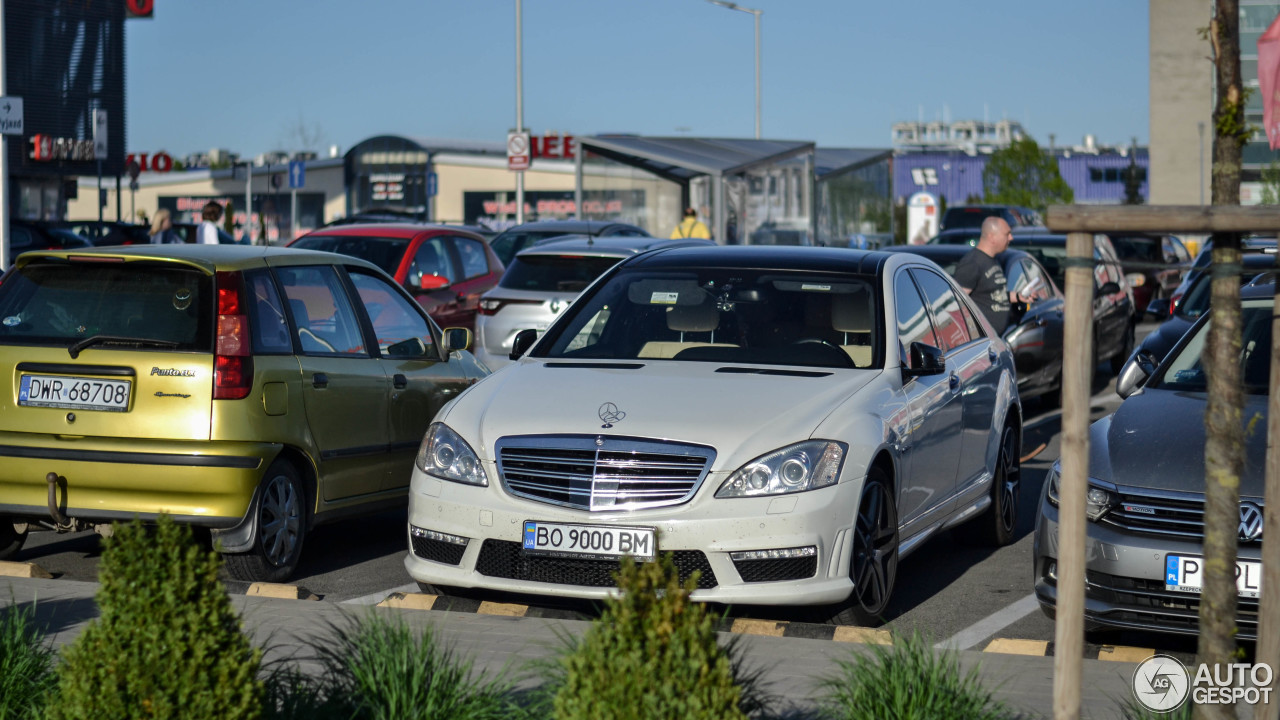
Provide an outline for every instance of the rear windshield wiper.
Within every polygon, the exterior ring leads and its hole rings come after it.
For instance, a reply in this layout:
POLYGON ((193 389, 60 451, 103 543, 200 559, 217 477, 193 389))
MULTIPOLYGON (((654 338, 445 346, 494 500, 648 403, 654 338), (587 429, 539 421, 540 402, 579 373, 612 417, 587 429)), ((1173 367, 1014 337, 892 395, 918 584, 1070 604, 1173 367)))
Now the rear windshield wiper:
POLYGON ((175 348, 179 346, 179 342, 166 340, 107 335, 95 335, 83 339, 71 345, 68 349, 69 354, 72 359, 76 359, 81 351, 93 345, 108 343, 158 347, 175 348))

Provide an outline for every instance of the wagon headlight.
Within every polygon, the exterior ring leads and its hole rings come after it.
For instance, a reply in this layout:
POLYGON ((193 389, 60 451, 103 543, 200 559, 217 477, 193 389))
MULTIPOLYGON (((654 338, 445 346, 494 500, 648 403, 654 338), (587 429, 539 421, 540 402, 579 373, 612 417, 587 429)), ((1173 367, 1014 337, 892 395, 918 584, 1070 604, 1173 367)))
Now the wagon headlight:
MULTIPOLYGON (((1115 507, 1119 501, 1118 495, 1110 485, 1094 478, 1089 478, 1086 494, 1086 517, 1092 521, 1098 521, 1115 507)), ((1054 463, 1046 479, 1048 484, 1047 498, 1053 507, 1060 507, 1060 485, 1061 469, 1060 461, 1054 463)))
POLYGON ((416 458, 416 466, 425 473, 436 477, 472 485, 487 486, 487 479, 478 457, 472 449, 458 434, 442 423, 433 423, 428 429, 416 458))
POLYGON ((716 497, 751 497, 807 491, 835 484, 838 480, 845 451, 845 444, 831 441, 808 441, 786 447, 755 459, 730 475, 716 493, 716 497))

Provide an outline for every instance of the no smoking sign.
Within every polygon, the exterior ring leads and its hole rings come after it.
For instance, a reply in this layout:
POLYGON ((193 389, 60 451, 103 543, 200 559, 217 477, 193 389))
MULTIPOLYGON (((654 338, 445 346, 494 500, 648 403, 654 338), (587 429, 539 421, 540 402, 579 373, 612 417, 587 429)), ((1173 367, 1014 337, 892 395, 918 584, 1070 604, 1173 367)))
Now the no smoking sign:
POLYGON ((508 169, 512 171, 528 170, 530 163, 530 134, 526 132, 517 132, 513 131, 508 133, 507 142, 508 169))

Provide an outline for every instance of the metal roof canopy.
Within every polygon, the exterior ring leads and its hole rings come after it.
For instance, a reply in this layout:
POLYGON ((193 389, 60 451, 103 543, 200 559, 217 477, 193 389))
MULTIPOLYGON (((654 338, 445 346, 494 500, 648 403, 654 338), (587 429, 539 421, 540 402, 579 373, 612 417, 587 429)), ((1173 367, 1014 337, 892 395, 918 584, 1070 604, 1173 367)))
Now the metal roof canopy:
POLYGON ((887 158, 891 158, 893 153, 892 149, 874 148, 817 148, 815 154, 815 173, 817 182, 821 182, 875 163, 887 158))
MULTIPOLYGON (((584 153, 589 151, 617 162, 644 170, 681 186, 683 204, 689 204, 688 182, 695 177, 709 176, 713 177, 715 201, 714 210, 715 237, 724 240, 727 221, 723 177, 742 173, 804 155, 813 156, 816 145, 812 142, 771 140, 674 137, 644 137, 632 135, 598 135, 579 139, 576 163, 576 207, 582 208, 582 162, 584 153)), ((811 174, 806 180, 812 182, 811 174)))

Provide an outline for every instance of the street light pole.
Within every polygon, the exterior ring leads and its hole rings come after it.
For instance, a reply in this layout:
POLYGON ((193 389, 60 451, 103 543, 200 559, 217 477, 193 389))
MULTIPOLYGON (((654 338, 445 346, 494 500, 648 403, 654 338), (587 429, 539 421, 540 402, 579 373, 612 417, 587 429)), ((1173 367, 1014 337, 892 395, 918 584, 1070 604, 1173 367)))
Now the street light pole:
MULTIPOLYGON (((522 0, 515 0, 516 38, 515 46, 516 52, 516 133, 524 132, 523 121, 522 25, 522 0)), ((523 224, 525 220, 524 213, 524 173, 521 169, 516 174, 516 224, 523 224)), ((530 157, 532 152, 530 148, 530 157)))
POLYGON ((749 8, 724 0, 706 0, 711 3, 729 9, 753 14, 755 22, 755 139, 761 139, 762 135, 761 108, 761 23, 762 10, 749 8))

